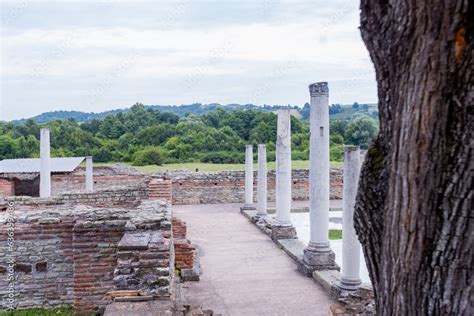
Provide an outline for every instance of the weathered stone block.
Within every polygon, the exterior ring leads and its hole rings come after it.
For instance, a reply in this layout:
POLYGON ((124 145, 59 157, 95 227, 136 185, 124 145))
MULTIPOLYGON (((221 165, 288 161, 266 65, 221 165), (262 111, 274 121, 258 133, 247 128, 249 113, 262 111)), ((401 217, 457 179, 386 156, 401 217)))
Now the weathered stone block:
POLYGON ((314 270, 340 270, 339 266, 335 263, 335 255, 333 251, 323 252, 319 252, 311 251, 305 248, 303 256, 303 262, 308 265, 314 268, 314 270))
POLYGON ((148 249, 148 245, 151 238, 151 237, 150 233, 146 232, 126 232, 120 241, 118 245, 118 249, 119 251, 126 250, 144 250, 148 249))
POLYGON ((297 238, 297 235, 295 227, 291 226, 284 226, 272 225, 271 228, 271 236, 272 240, 284 239, 297 238))

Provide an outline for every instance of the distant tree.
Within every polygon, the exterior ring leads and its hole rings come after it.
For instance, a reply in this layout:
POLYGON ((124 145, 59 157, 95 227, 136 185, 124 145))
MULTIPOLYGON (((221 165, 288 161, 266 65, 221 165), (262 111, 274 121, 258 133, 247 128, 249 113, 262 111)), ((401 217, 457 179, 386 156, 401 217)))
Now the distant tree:
POLYGON ((330 135, 340 134, 344 139, 344 137, 347 126, 350 123, 346 120, 331 120, 330 123, 330 135))
POLYGON ((8 135, 0 135, 0 159, 9 159, 16 158, 17 152, 17 147, 15 141, 8 135))
POLYGON ((161 149, 157 147, 149 147, 138 151, 134 154, 132 164, 137 166, 152 165, 162 165, 164 160, 163 154, 161 149))
POLYGON ((356 119, 348 125, 345 131, 345 135, 344 139, 347 144, 358 145, 363 149, 367 149, 369 144, 372 140, 377 135, 378 131, 378 127, 376 121, 371 118, 366 116, 363 116, 356 119))
POLYGON ((93 149, 92 154, 94 158, 94 161, 99 162, 108 162, 112 160, 112 152, 107 148, 102 147, 102 148, 93 149))
POLYGON ((137 144, 149 146, 156 146, 160 145, 164 143, 171 137, 175 135, 175 131, 176 127, 168 123, 162 123, 164 124, 154 125, 142 129, 137 135, 137 144))
POLYGON ((359 108, 359 104, 356 102, 354 102, 352 106, 352 108, 357 109, 359 108))

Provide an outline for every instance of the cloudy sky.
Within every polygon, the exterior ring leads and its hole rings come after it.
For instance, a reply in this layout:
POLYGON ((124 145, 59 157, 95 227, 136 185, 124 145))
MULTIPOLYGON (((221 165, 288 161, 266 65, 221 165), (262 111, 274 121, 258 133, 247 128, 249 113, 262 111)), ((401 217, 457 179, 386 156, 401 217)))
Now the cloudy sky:
POLYGON ((359 20, 358 0, 291 1, 277 0, 203 1, 197 0, 165 1, 131 1, 107 0, 73 2, 69 1, 48 2, 29 0, 7 1, 1 0, 1 90, 0 121, 27 117, 53 110, 74 110, 94 112, 127 107, 138 101, 145 104, 238 103, 302 105, 309 100, 308 83, 320 81, 329 81, 331 103, 377 102, 375 78, 373 67, 358 30, 359 20))

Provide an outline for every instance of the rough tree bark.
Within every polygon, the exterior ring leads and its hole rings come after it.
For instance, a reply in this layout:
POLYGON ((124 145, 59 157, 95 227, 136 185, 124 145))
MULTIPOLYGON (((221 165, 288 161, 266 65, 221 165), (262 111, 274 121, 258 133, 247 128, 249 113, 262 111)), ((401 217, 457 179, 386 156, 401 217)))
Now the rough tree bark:
POLYGON ((376 295, 377 313, 381 315, 472 315, 473 252, 472 247, 473 209, 472 200, 474 105, 473 37, 474 33, 474 1, 462 0, 361 0, 361 33, 375 67, 378 85, 380 133, 370 147, 362 169, 355 211, 355 227, 363 248, 376 295))

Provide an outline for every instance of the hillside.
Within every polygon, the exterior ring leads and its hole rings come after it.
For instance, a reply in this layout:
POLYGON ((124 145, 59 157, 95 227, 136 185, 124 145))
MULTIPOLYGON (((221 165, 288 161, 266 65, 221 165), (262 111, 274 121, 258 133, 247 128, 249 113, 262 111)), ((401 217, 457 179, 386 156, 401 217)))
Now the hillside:
MULTIPOLYGON (((145 105, 146 109, 158 110, 164 112, 171 112, 183 118, 186 114, 203 115, 212 112, 219 108, 227 111, 250 110, 255 110, 265 112, 273 112, 281 108, 286 108, 289 106, 273 105, 269 105, 259 106, 251 104, 232 104, 222 105, 218 103, 206 104, 195 103, 188 105, 145 105)), ((79 123, 89 122, 94 119, 103 120, 106 116, 116 114, 129 112, 131 108, 118 109, 96 113, 91 112, 71 111, 56 111, 46 112, 36 116, 12 121, 14 124, 23 124, 29 119, 33 119, 36 123, 41 124, 57 120, 62 120, 73 119, 79 123)), ((372 112, 377 111, 376 104, 367 104, 366 108, 353 109, 351 105, 342 105, 343 112, 329 115, 331 119, 351 119, 358 115, 362 114, 378 118, 372 112)), ((291 106, 295 115, 300 113, 296 116, 306 120, 310 112, 306 109, 302 109, 296 106, 291 106)))

